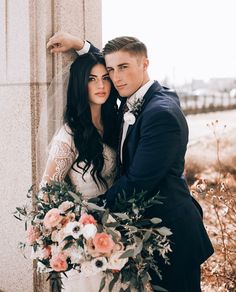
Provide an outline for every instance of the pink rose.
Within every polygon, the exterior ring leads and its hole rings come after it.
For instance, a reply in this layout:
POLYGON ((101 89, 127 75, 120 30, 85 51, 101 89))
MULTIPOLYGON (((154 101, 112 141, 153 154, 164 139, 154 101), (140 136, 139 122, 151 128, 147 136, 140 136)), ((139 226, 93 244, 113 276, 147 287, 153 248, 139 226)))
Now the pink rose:
POLYGON ((84 224, 82 225, 91 224, 95 224, 97 223, 93 216, 92 215, 84 214, 80 217, 79 223, 84 224))
POLYGON ((45 227, 49 229, 56 226, 60 223, 63 218, 60 214, 60 210, 56 209, 58 208, 54 208, 50 210, 46 213, 46 214, 44 218, 44 220, 43 222, 45 227))
POLYGON ((50 265, 53 270, 57 272, 64 271, 66 271, 68 267, 68 266, 65 255, 61 253, 59 253, 52 257, 52 259, 50 261, 50 265))
POLYGON ((27 241, 29 244, 33 244, 40 236, 41 234, 39 228, 34 226, 30 226, 28 230, 27 231, 27 241))
POLYGON ((95 251, 95 245, 94 247, 93 239, 91 238, 89 238, 86 242, 87 253, 93 257, 95 258, 98 257, 102 256, 102 253, 97 251, 96 249, 95 251))
POLYGON ((114 241, 112 239, 108 234, 104 233, 97 233, 93 239, 93 243, 95 247, 95 250, 102 253, 107 253, 111 252, 115 245, 114 241))
POLYGON ((51 253, 51 247, 49 246, 47 246, 43 248, 43 258, 46 259, 50 257, 51 253))

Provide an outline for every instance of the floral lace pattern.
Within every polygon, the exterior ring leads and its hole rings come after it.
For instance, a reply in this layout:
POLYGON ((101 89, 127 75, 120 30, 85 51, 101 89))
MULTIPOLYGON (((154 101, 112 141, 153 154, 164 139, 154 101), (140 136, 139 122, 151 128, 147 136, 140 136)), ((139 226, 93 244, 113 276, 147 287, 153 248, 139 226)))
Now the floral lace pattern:
MULTIPOLYGON (((88 170, 82 178, 81 168, 80 170, 75 164, 74 166, 75 170, 71 168, 73 163, 77 157, 78 153, 76 149, 74 144, 73 137, 69 128, 65 124, 55 136, 52 142, 47 163, 45 171, 40 185, 42 186, 51 181, 63 181, 67 175, 68 175, 72 183, 76 188, 76 190, 81 192, 85 198, 90 198, 95 197, 105 192, 106 190, 103 186, 98 187, 92 178, 90 172, 92 167, 88 170)), ((116 174, 116 156, 115 151, 105 144, 103 146, 104 162, 104 166, 102 172, 103 177, 105 178, 107 182, 109 187, 112 185, 116 174)), ((79 165, 83 167, 84 163, 82 161, 79 165)))
POLYGON ((44 185, 48 182, 53 181, 62 181, 65 177, 75 158, 75 155, 69 145, 61 141, 54 141, 49 153, 49 156, 45 172, 44 173, 42 181, 44 185))

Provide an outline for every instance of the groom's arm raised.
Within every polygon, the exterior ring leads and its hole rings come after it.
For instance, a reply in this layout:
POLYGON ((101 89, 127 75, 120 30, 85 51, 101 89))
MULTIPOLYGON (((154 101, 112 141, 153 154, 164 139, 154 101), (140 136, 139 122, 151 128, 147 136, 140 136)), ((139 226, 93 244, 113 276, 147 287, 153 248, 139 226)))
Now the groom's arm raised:
POLYGON ((47 44, 47 48, 49 49, 51 53, 64 53, 72 49, 76 50, 79 55, 82 55, 89 52, 99 52, 99 49, 94 46, 89 42, 70 34, 65 32, 57 32, 50 38, 47 44))

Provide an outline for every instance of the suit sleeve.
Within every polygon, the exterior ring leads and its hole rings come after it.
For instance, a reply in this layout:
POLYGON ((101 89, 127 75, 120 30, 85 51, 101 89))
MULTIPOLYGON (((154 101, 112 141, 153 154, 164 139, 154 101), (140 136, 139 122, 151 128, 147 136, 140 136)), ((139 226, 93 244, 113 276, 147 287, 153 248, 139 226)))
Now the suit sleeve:
POLYGON ((78 51, 76 51, 77 54, 81 56, 82 55, 83 55, 87 53, 98 53, 101 51, 93 45, 93 44, 86 40, 84 45, 82 49, 78 51))
POLYGON ((101 51, 91 43, 89 42, 90 43, 90 47, 89 52, 92 53, 98 53, 101 51))
POLYGON ((138 193, 142 191, 146 191, 150 192, 157 189, 158 185, 165 175, 168 173, 180 150, 181 140, 181 133, 179 125, 176 119, 167 111, 157 112, 154 111, 150 112, 146 112, 141 122, 140 131, 140 139, 132 162, 127 171, 106 193, 106 195, 108 206, 112 206, 117 195, 123 191, 127 194, 135 192, 138 193))

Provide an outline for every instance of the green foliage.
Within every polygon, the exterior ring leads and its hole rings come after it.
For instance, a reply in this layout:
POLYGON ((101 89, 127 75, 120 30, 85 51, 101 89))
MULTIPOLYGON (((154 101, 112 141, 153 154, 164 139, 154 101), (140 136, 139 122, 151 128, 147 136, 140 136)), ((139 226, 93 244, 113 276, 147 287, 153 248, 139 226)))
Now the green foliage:
MULTIPOLYGON (((168 254, 171 250, 169 236, 173 233, 167 228, 160 225, 162 222, 161 218, 145 218, 145 210, 155 204, 163 204, 164 198, 157 194, 151 198, 148 198, 146 192, 136 193, 129 195, 124 192, 118 194, 113 210, 106 209, 99 201, 99 207, 96 203, 96 201, 90 202, 83 200, 82 194, 78 192, 70 185, 66 183, 55 182, 50 185, 47 185, 41 189, 33 197, 33 187, 28 191, 27 196, 29 199, 35 198, 35 205, 31 202, 30 206, 17 207, 14 216, 19 220, 23 221, 27 231, 28 225, 37 227, 41 233, 40 243, 36 242, 31 246, 36 252, 41 243, 42 247, 52 246, 53 242, 50 232, 48 235, 43 223, 44 218, 48 211, 59 206, 66 201, 73 202, 72 206, 60 214, 62 216, 73 213, 75 221, 79 221, 82 211, 92 215, 96 219, 98 232, 104 232, 111 235, 113 241, 121 246, 121 254, 119 254, 119 259, 125 259, 123 267, 118 271, 106 270, 98 291, 102 291, 106 285, 107 275, 111 275, 109 283, 109 292, 113 289, 115 284, 118 280, 125 284, 125 288, 121 288, 120 291, 130 291, 133 289, 140 291, 146 291, 146 287, 150 280, 149 270, 152 268, 161 279, 161 272, 153 255, 157 254, 163 258, 168 265, 168 254)), ((65 243, 62 251, 74 246, 84 249, 86 242, 82 237, 75 239, 71 234, 63 239, 65 243)), ((61 280, 55 271, 51 271, 49 276, 53 283, 52 285, 55 289, 61 286, 61 280)), ((37 259, 48 268, 51 268, 49 259, 37 259)), ((68 259, 68 269, 78 268, 78 264, 73 265, 68 259)), ((25 244, 21 243, 21 249, 25 248, 25 244)))

